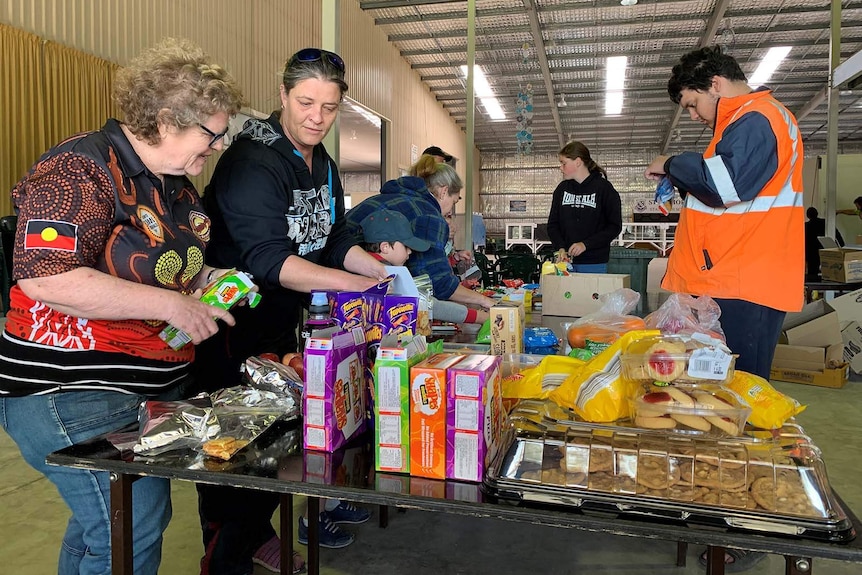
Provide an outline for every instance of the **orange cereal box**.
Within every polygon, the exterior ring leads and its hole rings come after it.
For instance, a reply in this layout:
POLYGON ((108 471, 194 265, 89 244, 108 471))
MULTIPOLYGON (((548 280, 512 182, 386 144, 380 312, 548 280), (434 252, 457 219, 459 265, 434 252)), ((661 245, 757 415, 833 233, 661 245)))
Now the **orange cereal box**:
POLYGON ((463 359, 463 355, 443 352, 413 366, 410 371, 410 474, 427 478, 446 479, 446 385, 447 369, 463 359))

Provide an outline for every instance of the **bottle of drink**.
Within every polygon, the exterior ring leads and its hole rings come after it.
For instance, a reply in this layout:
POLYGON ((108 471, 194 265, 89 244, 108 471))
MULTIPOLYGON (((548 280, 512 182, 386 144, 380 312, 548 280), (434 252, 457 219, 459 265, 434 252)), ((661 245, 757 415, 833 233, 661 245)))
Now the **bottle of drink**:
POLYGON ((302 341, 305 343, 314 331, 327 328, 336 325, 335 321, 331 316, 328 298, 325 292, 312 292, 311 302, 309 307, 308 318, 304 325, 301 333, 302 341))

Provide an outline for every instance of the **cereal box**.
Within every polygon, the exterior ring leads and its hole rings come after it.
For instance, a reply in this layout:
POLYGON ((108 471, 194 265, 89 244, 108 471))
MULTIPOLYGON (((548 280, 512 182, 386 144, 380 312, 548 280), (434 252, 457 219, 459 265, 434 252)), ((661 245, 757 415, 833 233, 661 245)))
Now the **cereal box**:
POLYGON ((410 367, 423 360, 429 355, 424 336, 407 337, 399 341, 398 334, 391 334, 382 340, 374 367, 374 395, 375 399, 374 420, 375 448, 376 447, 375 467, 377 471, 409 472, 409 449, 410 445, 409 426, 409 407, 410 367))
POLYGON ((440 479, 446 479, 446 381, 447 369, 464 359, 464 355, 449 353, 435 355, 413 366, 410 371, 410 475, 440 479))
POLYGON ((304 448, 326 451, 336 450, 354 436, 364 431, 366 423, 365 415, 366 383, 365 377, 366 349, 363 328, 356 328, 350 331, 342 331, 334 327, 313 333, 308 340, 304 355, 306 379, 303 401, 304 448))
POLYGON ((447 451, 446 478, 478 482, 483 481, 484 469, 498 450, 503 426, 503 417, 501 383, 501 356, 468 355, 462 361, 448 369, 447 384, 447 451))

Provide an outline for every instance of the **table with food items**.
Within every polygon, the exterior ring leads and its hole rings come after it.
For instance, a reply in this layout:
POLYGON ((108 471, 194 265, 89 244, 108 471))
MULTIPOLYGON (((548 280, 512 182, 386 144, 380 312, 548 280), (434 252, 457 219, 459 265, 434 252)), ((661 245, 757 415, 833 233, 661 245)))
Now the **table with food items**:
MULTIPOLYGON (((131 481, 145 475, 250 488, 282 493, 283 558, 291 557, 292 495, 332 498, 666 540, 708 545, 711 573, 723 573, 725 547, 777 553, 787 557, 787 574, 812 573, 812 558, 829 558, 862 563, 862 545, 854 539, 860 522, 830 488, 820 451, 793 417, 805 408, 757 376, 734 369, 735 356, 725 344, 714 301, 675 294, 645 319, 631 314, 639 294, 625 288, 604 295, 595 311, 579 318, 528 317, 530 291, 506 292, 491 312, 487 327, 476 335, 435 338, 422 297, 399 294, 330 294, 332 326, 310 332, 303 354, 248 358, 244 364, 245 384, 183 401, 143 403, 137 427, 51 454, 48 463, 109 471, 113 478, 112 506, 115 573, 131 573, 131 481)), ((310 515, 309 571, 319 572, 316 516, 310 515)))

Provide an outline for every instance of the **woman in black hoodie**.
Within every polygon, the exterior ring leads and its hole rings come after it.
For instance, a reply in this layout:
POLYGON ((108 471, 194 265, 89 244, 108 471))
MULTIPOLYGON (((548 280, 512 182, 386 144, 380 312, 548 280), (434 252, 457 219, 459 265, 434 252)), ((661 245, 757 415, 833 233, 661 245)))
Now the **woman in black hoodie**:
POLYGON ((588 148, 580 142, 571 141, 559 151, 560 169, 564 178, 554 191, 547 229, 554 249, 564 252, 573 265, 575 273, 606 273, 610 252, 610 244, 620 233, 622 226, 621 203, 618 193, 606 178, 606 172, 591 157, 588 148))

